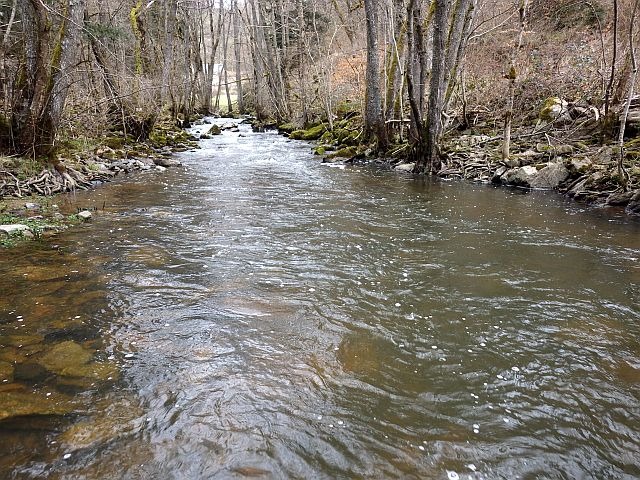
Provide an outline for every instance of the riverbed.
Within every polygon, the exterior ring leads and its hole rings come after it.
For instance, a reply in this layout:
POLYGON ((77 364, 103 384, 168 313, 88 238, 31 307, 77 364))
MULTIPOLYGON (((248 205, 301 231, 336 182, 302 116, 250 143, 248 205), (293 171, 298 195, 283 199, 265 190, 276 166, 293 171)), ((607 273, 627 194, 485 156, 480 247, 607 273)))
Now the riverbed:
POLYGON ((184 168, 147 172, 59 200, 62 211, 93 210, 93 221, 43 241, 0 252, 0 412, 0 478, 32 479, 395 478, 410 479, 639 478, 640 466, 640 221, 613 210, 594 210, 545 192, 527 192, 459 182, 433 181, 364 166, 322 165, 307 144, 243 127, 201 142, 202 149, 180 155, 184 168))

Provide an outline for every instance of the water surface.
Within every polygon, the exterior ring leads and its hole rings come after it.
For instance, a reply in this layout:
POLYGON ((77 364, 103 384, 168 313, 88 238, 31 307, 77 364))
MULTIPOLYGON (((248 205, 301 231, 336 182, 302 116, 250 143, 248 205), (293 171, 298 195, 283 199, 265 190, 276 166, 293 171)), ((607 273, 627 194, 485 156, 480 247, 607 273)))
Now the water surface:
POLYGON ((0 360, 14 367, 13 381, 0 382, 0 399, 38 397, 38 414, 0 422, 0 478, 137 478, 436 478, 503 479, 640 478, 640 222, 613 211, 590 210, 551 194, 523 192, 455 182, 432 182, 356 166, 341 169, 321 165, 305 143, 290 141, 273 133, 255 134, 245 128, 202 142, 203 149, 182 155, 186 168, 144 173, 65 200, 62 209, 97 208, 92 223, 38 244, 0 253, 0 360), (69 365, 50 366, 53 357, 69 359, 69 365))

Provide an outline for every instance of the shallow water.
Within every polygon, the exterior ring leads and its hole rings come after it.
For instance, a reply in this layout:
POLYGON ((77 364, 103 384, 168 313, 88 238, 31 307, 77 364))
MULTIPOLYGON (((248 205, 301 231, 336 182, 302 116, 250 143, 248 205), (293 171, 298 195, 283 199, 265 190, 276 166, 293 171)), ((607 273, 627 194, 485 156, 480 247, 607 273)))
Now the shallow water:
POLYGON ((202 150, 182 154, 187 168, 141 174, 65 200, 62 209, 96 208, 93 222, 49 240, 0 254, 0 360, 13 366, 12 380, 0 383, 0 416, 9 399, 33 406, 34 414, 0 422, 0 478, 96 479, 101 478, 463 478, 478 479, 639 478, 640 462, 640 222, 613 211, 589 210, 551 194, 531 193, 452 182, 433 182, 355 166, 342 169, 320 165, 306 144, 244 129, 202 142, 202 150))

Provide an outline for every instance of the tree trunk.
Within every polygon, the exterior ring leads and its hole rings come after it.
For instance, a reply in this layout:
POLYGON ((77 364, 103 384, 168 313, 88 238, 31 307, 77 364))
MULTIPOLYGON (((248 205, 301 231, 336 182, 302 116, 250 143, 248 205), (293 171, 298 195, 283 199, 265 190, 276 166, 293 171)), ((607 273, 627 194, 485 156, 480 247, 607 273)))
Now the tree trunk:
POLYGON ((502 149, 502 159, 505 160, 509 159, 510 153, 511 133, 516 82, 517 76, 517 59, 524 40, 524 35, 526 28, 528 5, 529 0, 521 0, 519 12, 519 18, 520 28, 517 42, 512 54, 509 70, 506 77, 509 81, 509 88, 507 102, 507 108, 505 113, 504 128, 504 135, 502 149))
POLYGON ((635 20, 640 4, 640 0, 635 0, 630 22, 628 39, 629 43, 629 52, 631 67, 631 71, 629 77, 628 89, 626 102, 620 120, 620 124, 618 140, 618 152, 617 167, 619 180, 624 190, 628 190, 628 174, 624 167, 625 152, 624 145, 624 138, 627 120, 638 74, 638 67, 635 50, 634 33, 635 20))
POLYGON ((366 31, 367 43, 366 80, 365 100, 364 123, 364 138, 369 141, 378 141, 378 145, 382 150, 386 146, 386 142, 382 117, 382 107, 380 81, 379 50, 378 33, 378 4, 377 0, 365 0, 366 31))
POLYGON ((434 0, 435 2, 432 64, 429 97, 429 105, 427 125, 426 148, 426 161, 425 170, 432 174, 438 173, 441 165, 440 156, 440 140, 442 132, 442 117, 444 101, 446 54, 445 45, 447 34, 450 1, 444 0, 434 0))
POLYGON ((240 13, 238 7, 237 0, 233 0, 232 6, 233 24, 234 47, 235 65, 235 77, 238 111, 241 115, 245 113, 244 98, 242 82, 241 59, 240 28, 240 13))

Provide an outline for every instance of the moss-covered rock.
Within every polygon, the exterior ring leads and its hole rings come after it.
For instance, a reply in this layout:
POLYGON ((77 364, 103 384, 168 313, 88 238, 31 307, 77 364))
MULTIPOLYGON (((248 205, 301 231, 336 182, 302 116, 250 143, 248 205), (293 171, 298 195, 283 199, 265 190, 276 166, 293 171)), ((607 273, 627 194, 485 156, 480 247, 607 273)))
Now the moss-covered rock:
POLYGON ((350 146, 348 147, 342 148, 331 154, 327 156, 328 159, 341 158, 352 158, 358 154, 358 147, 354 146, 350 146))
POLYGON ((279 132, 282 133, 290 134, 296 130, 297 130, 297 126, 293 123, 291 122, 287 122, 289 123, 283 123, 277 126, 279 132))
POLYGON ((545 100, 542 105, 539 112, 539 120, 546 122, 553 122, 557 120, 563 113, 567 111, 567 102, 558 97, 550 97, 545 100))
POLYGON ((305 130, 295 130, 290 134, 290 138, 297 140, 316 140, 320 139, 323 134, 328 130, 325 124, 320 124, 305 130))

